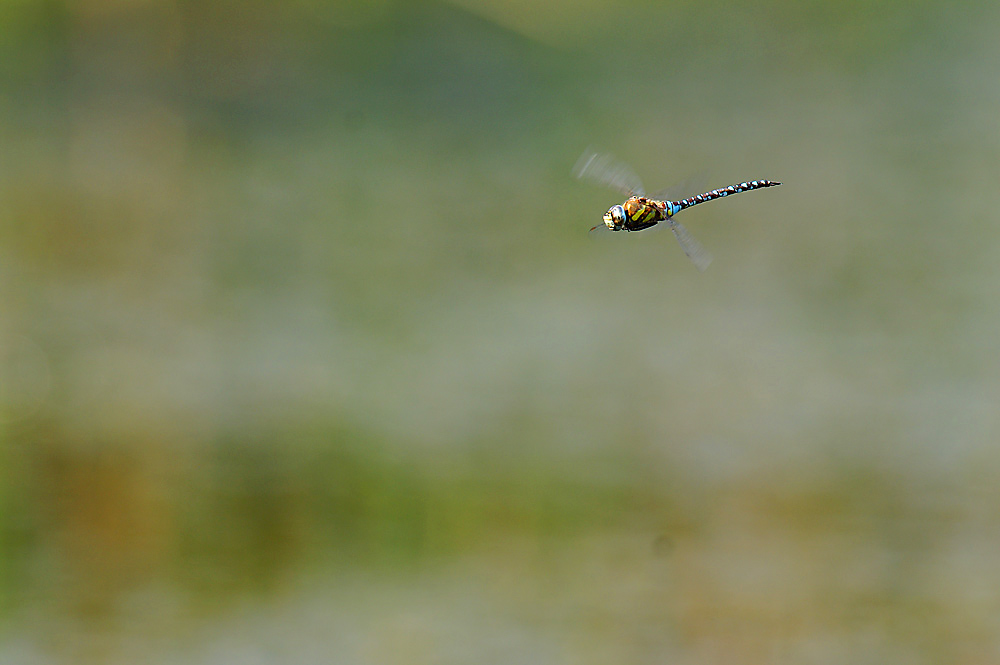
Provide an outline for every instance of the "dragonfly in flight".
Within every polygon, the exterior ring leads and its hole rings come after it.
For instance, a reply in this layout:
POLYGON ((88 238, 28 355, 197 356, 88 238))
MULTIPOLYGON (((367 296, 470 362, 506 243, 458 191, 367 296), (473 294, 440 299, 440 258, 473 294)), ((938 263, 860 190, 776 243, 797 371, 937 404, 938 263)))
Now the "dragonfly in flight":
POLYGON ((632 232, 647 229, 662 223, 671 230, 684 252, 699 270, 705 270, 713 258, 704 248, 674 217, 679 212, 700 203, 752 190, 780 185, 782 183, 768 180, 756 180, 744 182, 694 196, 672 200, 678 193, 672 188, 647 197, 640 179, 629 166, 608 154, 587 151, 581 157, 574 168, 574 175, 611 187, 628 197, 625 203, 613 206, 604 214, 603 222, 590 230, 591 235, 620 231, 632 232))

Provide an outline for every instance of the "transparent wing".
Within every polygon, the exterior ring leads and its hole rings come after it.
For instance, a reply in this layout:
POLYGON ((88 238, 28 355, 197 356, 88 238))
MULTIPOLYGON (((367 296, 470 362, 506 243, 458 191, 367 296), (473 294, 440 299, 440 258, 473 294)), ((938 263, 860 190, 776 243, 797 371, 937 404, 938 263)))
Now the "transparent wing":
POLYGON ((612 188, 629 197, 636 195, 643 196, 645 191, 641 181, 631 168, 611 155, 604 153, 600 153, 587 149, 574 166, 573 172, 576 177, 587 179, 612 188))
POLYGON ((660 190, 649 197, 656 200, 677 201, 681 200, 705 193, 708 189, 709 173, 705 170, 692 175, 686 179, 670 187, 660 190))
POLYGON ((712 257, 709 253, 698 241, 693 238, 683 225, 674 221, 672 219, 667 222, 685 254, 695 265, 699 271, 704 271, 712 261, 712 257))

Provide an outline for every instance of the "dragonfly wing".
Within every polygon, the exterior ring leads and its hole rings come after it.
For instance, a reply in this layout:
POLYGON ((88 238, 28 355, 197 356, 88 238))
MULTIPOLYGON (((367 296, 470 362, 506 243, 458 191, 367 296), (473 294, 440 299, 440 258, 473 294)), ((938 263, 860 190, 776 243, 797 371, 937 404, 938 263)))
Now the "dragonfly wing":
POLYGON ((712 261, 712 257, 706 249, 696 240, 690 234, 683 225, 670 219, 668 223, 672 232, 678 241, 683 251, 694 264, 699 271, 704 271, 712 261))
POLYGON ((706 192, 709 179, 709 175, 707 170, 697 173, 678 183, 670 187, 658 191, 650 197, 655 200, 676 201, 682 200, 706 192))
POLYGON ((573 172, 576 177, 587 179, 612 188, 629 197, 636 195, 643 196, 645 191, 641 181, 630 167, 609 154, 597 152, 587 149, 574 166, 573 172))

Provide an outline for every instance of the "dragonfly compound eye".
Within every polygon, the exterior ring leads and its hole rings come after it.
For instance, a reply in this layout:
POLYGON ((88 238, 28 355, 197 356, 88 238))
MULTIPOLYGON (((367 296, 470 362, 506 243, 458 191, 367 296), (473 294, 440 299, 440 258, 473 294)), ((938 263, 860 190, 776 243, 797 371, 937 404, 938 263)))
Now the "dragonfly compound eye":
POLYGON ((612 230, 617 230, 621 228, 625 221, 625 213, 623 207, 619 205, 614 206, 605 213, 604 218, 605 225, 612 230))

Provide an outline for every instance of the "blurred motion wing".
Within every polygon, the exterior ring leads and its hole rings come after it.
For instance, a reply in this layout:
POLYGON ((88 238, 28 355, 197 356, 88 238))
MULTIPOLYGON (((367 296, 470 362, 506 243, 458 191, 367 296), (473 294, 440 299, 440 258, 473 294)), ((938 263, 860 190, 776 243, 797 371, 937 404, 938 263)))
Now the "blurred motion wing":
POLYGON ((660 190, 649 197, 656 200, 675 201, 682 200, 706 192, 708 188, 709 174, 707 169, 694 174, 682 181, 670 187, 660 190))
POLYGON ((612 188, 629 197, 636 195, 643 196, 645 191, 641 181, 631 168, 611 155, 604 153, 599 153, 589 149, 583 153, 572 171, 577 178, 587 179, 612 188))
POLYGON ((669 220, 671 230, 678 241, 683 251, 694 264, 699 271, 704 271, 712 261, 712 257, 708 252, 698 241, 693 238, 683 225, 669 220))

